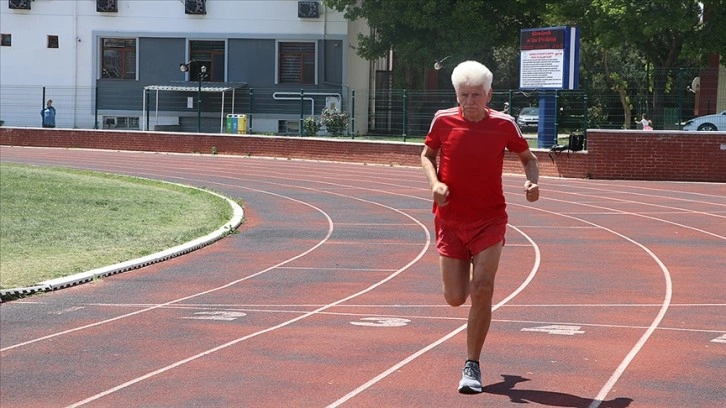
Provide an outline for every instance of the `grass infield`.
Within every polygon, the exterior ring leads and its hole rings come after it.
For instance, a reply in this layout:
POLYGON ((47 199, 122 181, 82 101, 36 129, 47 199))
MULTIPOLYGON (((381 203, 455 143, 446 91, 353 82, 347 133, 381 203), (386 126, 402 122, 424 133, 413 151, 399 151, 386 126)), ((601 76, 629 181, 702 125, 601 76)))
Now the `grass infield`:
POLYGON ((217 230, 231 219, 233 211, 228 202, 222 198, 197 189, 146 179, 86 171, 0 163, 0 289, 30 286, 49 279, 57 278, 145 256, 192 240, 217 230))

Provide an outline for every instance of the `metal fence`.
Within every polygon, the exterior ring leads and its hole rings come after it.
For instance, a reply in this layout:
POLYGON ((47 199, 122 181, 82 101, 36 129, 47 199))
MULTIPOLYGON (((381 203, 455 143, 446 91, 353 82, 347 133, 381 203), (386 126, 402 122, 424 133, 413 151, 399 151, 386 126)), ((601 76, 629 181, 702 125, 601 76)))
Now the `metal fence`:
MULTIPOLYGON (((0 91, 0 119, 7 126, 41 126, 40 112, 47 98, 53 99, 57 112, 57 128, 95 128, 140 129, 210 133, 229 132, 227 115, 246 115, 245 131, 251 133, 298 136, 305 133, 304 121, 311 117, 319 121, 323 108, 334 107, 349 115, 349 124, 343 136, 350 137, 383 138, 407 141, 424 137, 437 110, 456 106, 454 90, 417 90, 395 89, 370 91, 343 87, 311 90, 270 88, 242 88, 233 93, 203 92, 169 92, 160 97, 144 93, 141 85, 137 94, 103 88, 104 102, 99 104, 97 87, 3 86, 0 91), (106 102, 110 93, 113 104, 106 102)), ((638 129, 637 121, 644 113, 653 121, 655 129, 679 129, 684 122, 692 117, 715 113, 726 108, 726 97, 717 98, 717 90, 693 89, 696 77, 705 71, 674 70, 668 77, 663 92, 656 94, 649 78, 628 81, 629 86, 618 88, 602 77, 592 75, 581 82, 581 89, 555 91, 555 108, 550 115, 537 120, 554 123, 557 135, 594 128, 621 129, 638 129)), ((495 90, 490 106, 494 109, 502 110, 517 118, 525 107, 537 107, 544 91, 513 90, 495 90)), ((527 126, 522 122, 522 130, 527 134, 537 134, 537 125, 527 126)), ((316 133, 325 136, 325 128, 316 133)))

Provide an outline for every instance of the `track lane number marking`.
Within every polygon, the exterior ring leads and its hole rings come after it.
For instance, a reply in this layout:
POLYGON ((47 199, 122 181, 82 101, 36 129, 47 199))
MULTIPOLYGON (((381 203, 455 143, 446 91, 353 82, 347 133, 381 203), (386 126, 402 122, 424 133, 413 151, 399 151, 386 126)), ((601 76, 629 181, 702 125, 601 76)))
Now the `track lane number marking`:
POLYGON ((556 335, 572 335, 586 333, 580 330, 582 326, 558 325, 546 325, 548 326, 543 326, 528 328, 524 328, 520 331, 533 332, 539 332, 556 335))
POLYGON ((361 318, 360 321, 349 322, 353 325, 359 326, 376 327, 400 327, 408 325, 411 321, 408 319, 399 318, 383 317, 368 317, 364 318, 361 318))
POLYGON ((246 313, 241 312, 223 311, 203 311, 201 312, 197 312, 192 316, 182 317, 185 319, 208 320, 231 321, 235 320, 241 317, 246 316, 246 313))

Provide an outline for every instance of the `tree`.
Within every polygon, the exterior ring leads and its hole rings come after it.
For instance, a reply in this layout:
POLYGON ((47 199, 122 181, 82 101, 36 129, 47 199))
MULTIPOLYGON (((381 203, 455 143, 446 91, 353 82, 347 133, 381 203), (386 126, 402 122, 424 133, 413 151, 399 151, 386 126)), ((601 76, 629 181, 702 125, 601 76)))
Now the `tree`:
POLYGON ((681 92, 682 79, 672 70, 676 67, 699 65, 711 52, 726 55, 726 41, 716 39, 726 38, 726 0, 714 0, 701 2, 696 0, 565 0, 549 5, 548 17, 567 21, 571 24, 581 26, 582 36, 589 39, 607 55, 608 50, 630 48, 642 55, 646 61, 642 69, 651 75, 653 117, 657 126, 662 127, 664 116, 664 96, 668 90, 675 87, 675 92, 681 92), (707 19, 701 19, 704 8, 709 15, 707 19))
POLYGON ((365 19, 371 28, 371 35, 358 35, 356 48, 359 56, 368 60, 374 60, 385 56, 394 49, 394 83, 399 87, 410 89, 422 89, 425 70, 431 70, 434 62, 448 55, 452 64, 468 59, 475 59, 487 63, 491 62, 495 48, 519 43, 519 28, 540 25, 541 2, 536 0, 490 1, 473 0, 322 0, 325 5, 343 13, 348 20, 365 19))

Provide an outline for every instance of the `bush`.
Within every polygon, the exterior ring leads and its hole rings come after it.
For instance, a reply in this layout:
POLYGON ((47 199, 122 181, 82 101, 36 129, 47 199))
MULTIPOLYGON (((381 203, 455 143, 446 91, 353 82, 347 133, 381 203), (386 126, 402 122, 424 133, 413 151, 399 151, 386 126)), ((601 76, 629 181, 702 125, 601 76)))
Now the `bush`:
POLYGON ((333 135, 342 135, 347 130, 349 119, 349 114, 338 110, 337 108, 332 107, 323 109, 320 119, 321 125, 325 126, 327 132, 333 135))
POLYGON ((304 136, 313 136, 317 134, 321 127, 321 124, 317 122, 314 116, 309 116, 304 119, 303 126, 304 136))

